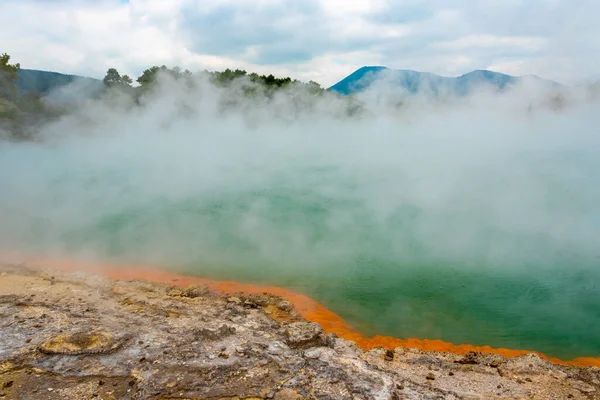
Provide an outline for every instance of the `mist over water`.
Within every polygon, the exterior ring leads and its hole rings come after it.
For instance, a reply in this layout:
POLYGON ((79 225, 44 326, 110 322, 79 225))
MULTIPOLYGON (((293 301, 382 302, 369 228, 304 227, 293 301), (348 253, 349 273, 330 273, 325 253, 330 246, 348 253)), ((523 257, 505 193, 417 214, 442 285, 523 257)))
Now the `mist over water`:
POLYGON ((540 351, 558 357, 600 356, 600 200, 600 105, 575 96, 568 107, 558 111, 542 106, 543 94, 521 88, 499 96, 483 91, 467 98, 431 101, 419 96, 396 108, 397 100, 366 92, 361 100, 365 111, 359 116, 346 116, 348 101, 331 96, 311 100, 306 93, 283 93, 270 100, 261 98, 243 99, 233 90, 217 89, 204 84, 191 91, 167 81, 138 108, 117 97, 81 104, 78 112, 44 128, 41 141, 30 143, 0 142, 0 250, 147 263, 195 275, 285 286, 311 296, 348 320, 363 333, 424 338, 540 351))

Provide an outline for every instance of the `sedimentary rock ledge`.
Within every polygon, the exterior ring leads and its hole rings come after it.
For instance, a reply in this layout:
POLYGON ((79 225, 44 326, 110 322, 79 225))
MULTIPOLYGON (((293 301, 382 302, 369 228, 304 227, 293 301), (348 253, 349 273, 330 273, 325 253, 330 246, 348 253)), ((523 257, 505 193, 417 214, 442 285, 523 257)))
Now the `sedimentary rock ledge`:
POLYGON ((272 295, 222 295, 197 286, 182 289, 165 284, 113 281, 95 275, 52 271, 41 272, 24 266, 2 265, 0 269, 0 399, 385 399, 598 399, 600 387, 600 369, 555 365, 532 354, 510 359, 497 355, 440 353, 398 348, 394 350, 378 348, 363 352, 352 342, 324 333, 319 325, 303 320, 288 301, 272 295))

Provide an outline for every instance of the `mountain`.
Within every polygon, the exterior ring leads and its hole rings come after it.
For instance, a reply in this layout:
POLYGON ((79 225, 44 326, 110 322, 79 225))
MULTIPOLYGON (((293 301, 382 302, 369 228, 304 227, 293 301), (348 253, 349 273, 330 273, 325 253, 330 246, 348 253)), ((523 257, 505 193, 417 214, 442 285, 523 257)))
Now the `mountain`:
POLYGON ((380 66, 366 66, 359 69, 329 88, 329 90, 345 95, 358 93, 382 83, 387 89, 397 87, 411 94, 423 92, 435 95, 445 93, 459 95, 467 95, 477 88, 483 86, 491 86, 502 90, 527 80, 551 87, 559 87, 558 83, 533 76, 517 77, 486 70, 476 70, 458 77, 445 77, 429 73, 410 70, 396 70, 380 66))
POLYGON ((75 83, 86 91, 91 91, 99 90, 104 86, 101 80, 73 75, 61 74, 61 73, 45 71, 24 69, 20 69, 18 78, 16 83, 21 93, 34 92, 38 92, 47 95, 54 91, 65 87, 73 83, 75 83))

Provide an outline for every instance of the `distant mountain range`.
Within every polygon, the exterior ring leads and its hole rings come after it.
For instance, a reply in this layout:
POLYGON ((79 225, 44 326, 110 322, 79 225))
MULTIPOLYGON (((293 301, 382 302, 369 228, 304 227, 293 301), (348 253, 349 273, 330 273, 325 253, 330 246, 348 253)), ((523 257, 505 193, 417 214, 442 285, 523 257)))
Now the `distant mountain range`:
POLYGON ((20 69, 18 78, 16 83, 21 93, 34 92, 38 92, 47 95, 56 90, 75 82, 80 84, 87 89, 92 90, 100 89, 104 86, 101 80, 74 75, 70 75, 53 72, 36 70, 20 69))
POLYGON ((556 88, 561 86, 560 84, 534 76, 517 77, 487 70, 476 70, 458 77, 445 77, 430 73, 407 70, 396 70, 381 66, 366 66, 359 69, 329 88, 329 90, 344 95, 349 95, 362 92, 379 84, 384 84, 386 89, 400 89, 410 94, 414 94, 422 92, 435 95, 445 93, 463 96, 482 86, 487 86, 501 90, 525 81, 532 82, 550 88, 556 88))
MULTIPOLYGON (((526 81, 551 88, 558 88, 562 86, 553 81, 543 79, 533 75, 520 77, 513 76, 486 70, 476 70, 458 77, 445 77, 430 73, 411 70, 396 70, 381 66, 366 66, 359 69, 329 88, 329 90, 344 95, 356 94, 375 87, 379 84, 383 85, 380 89, 391 90, 402 90, 410 94, 422 92, 435 95, 444 93, 462 96, 467 94, 479 87, 486 85, 501 90, 526 81)), ((85 88, 84 92, 90 94, 100 90, 103 86, 102 80, 74 75, 38 70, 20 69, 17 81, 17 86, 22 93, 36 91, 46 95, 58 92, 72 83, 77 82, 80 88, 85 88)))

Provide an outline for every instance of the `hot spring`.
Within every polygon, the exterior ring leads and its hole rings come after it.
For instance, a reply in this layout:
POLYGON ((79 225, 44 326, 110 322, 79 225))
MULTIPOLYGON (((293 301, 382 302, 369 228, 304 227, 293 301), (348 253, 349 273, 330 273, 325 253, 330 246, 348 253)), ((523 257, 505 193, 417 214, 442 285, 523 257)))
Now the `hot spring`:
POLYGON ((600 135, 600 113, 592 105, 562 112, 517 113, 503 103, 495 107, 464 106, 441 110, 418 110, 398 116, 375 112, 359 119, 330 118, 326 113, 310 114, 288 121, 260 116, 257 123, 240 115, 201 111, 195 116, 178 117, 176 108, 163 100, 139 110, 87 109, 81 115, 56 122, 44 130, 47 139, 34 143, 0 143, 0 250, 154 264, 170 270, 198 276, 282 286, 312 297, 338 314, 364 334, 424 338, 497 347, 534 350, 565 359, 600 356, 600 135))

